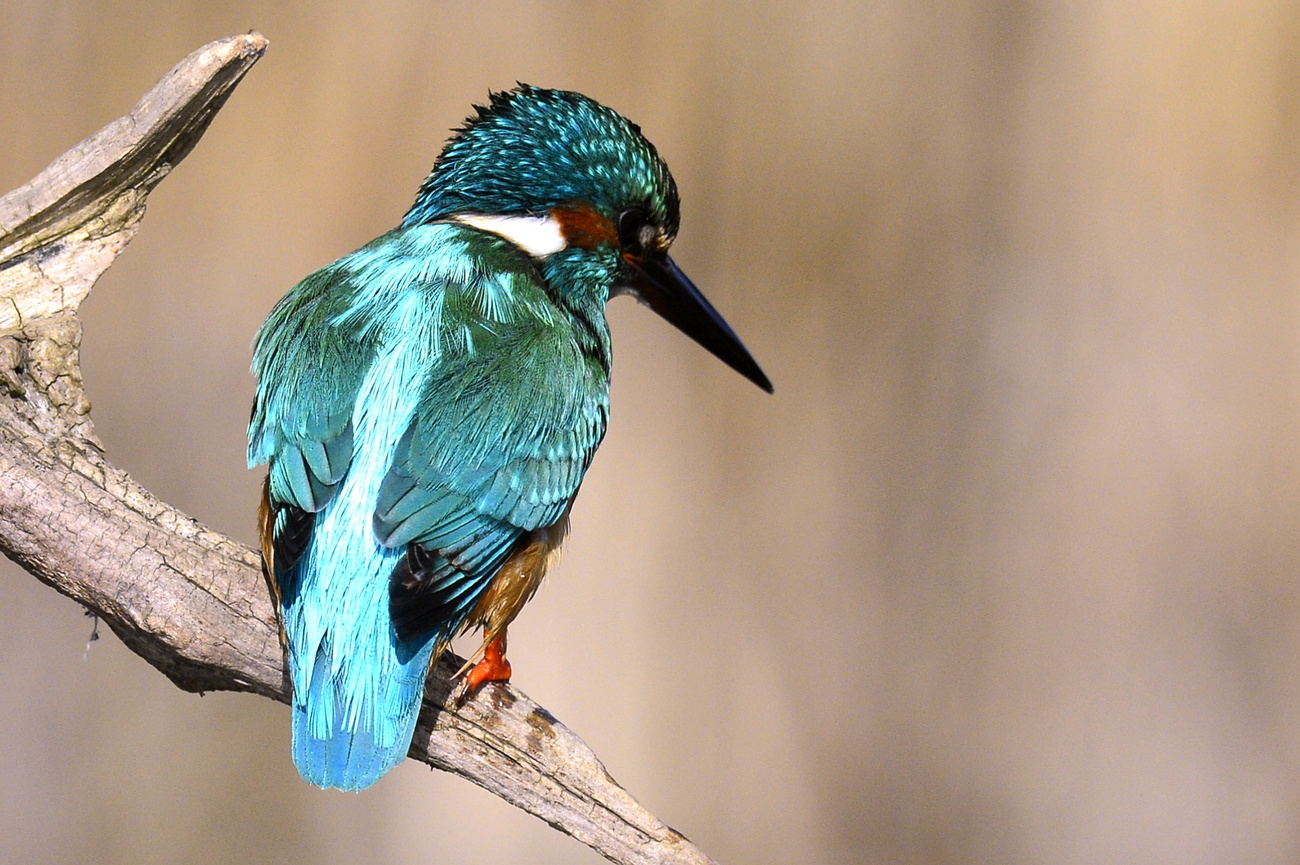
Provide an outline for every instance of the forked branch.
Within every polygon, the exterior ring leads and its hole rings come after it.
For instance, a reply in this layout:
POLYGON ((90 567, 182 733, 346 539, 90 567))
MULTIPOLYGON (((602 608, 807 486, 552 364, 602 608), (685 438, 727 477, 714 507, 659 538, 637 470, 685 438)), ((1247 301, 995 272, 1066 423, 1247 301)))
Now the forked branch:
MULTIPOLYGON (((255 553, 158 500, 107 461, 94 432, 79 369, 79 304, 138 228, 148 193, 195 146, 211 119, 268 44, 260 34, 252 33, 211 43, 188 57, 164 77, 133 110, 61 156, 32 182, 0 199, 0 550, 43 582, 78 601, 104 620, 125 643, 186 691, 243 690, 286 702, 288 690, 271 608, 255 553)), ((451 704, 448 679, 459 659, 444 658, 431 677, 410 757, 463 776, 620 863, 709 863, 695 846, 646 811, 616 783, 584 743, 542 708, 511 686, 492 685, 461 707, 451 704)))

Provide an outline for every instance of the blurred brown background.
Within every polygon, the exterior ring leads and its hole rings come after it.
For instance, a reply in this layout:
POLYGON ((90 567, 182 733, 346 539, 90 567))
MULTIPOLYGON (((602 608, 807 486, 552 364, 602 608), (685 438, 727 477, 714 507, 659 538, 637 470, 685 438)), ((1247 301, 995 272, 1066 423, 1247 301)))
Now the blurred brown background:
MULTIPOLYGON (((510 634, 517 683, 587 739, 634 795, 723 863, 1276 863, 1300 862, 1300 15, 1295 2, 838 4, 258 2, 6 0, 0 11, 0 191, 22 184, 60 152, 126 111, 173 63, 209 40, 256 27, 272 43, 198 147, 153 196, 140 234, 86 303, 84 365, 98 429, 112 457, 154 491, 214 527, 250 542, 259 475, 243 468, 250 338, 275 300, 299 278, 397 223, 451 128, 488 92, 520 81, 584 91, 634 118, 667 158, 685 195, 677 259, 724 312, 777 384, 770 399, 628 300, 611 305, 617 355, 612 430, 580 496, 565 560, 510 634)), ((287 710, 249 695, 184 695, 108 635, 83 653, 92 626, 77 607, 4 562, 0 570, 0 861, 18 863, 594 862, 597 855, 462 781, 409 763, 365 795, 326 794, 300 783, 289 760, 287 710)))

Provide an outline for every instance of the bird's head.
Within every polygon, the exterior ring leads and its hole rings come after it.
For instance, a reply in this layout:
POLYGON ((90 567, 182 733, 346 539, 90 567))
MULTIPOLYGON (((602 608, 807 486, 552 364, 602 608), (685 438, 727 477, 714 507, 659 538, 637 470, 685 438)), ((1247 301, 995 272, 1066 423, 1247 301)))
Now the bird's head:
POLYGON ((458 130, 442 152, 402 225, 453 219, 506 237, 539 260, 561 253, 598 262, 608 296, 631 293, 729 365, 769 393, 773 386, 728 325, 667 254, 679 228, 679 196, 670 171, 638 126, 612 110, 578 93, 520 85, 514 90, 495 94, 458 130))

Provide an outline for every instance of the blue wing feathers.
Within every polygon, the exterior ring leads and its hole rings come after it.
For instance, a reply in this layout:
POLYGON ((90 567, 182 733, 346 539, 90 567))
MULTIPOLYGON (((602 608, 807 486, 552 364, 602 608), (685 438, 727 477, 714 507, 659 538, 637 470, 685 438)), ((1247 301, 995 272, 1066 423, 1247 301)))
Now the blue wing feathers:
POLYGON ((282 610, 293 686, 293 759, 305 778, 322 786, 363 789, 405 758, 420 705, 426 669, 437 647, 458 631, 522 534, 561 518, 605 430, 607 381, 578 350, 568 318, 558 314, 532 260, 502 239, 456 225, 430 224, 394 231, 305 279, 275 307, 258 337, 253 365, 259 383, 249 433, 249 464, 269 463, 270 507, 313 517, 273 520, 275 534, 294 529, 282 546, 297 559, 282 573, 282 610))

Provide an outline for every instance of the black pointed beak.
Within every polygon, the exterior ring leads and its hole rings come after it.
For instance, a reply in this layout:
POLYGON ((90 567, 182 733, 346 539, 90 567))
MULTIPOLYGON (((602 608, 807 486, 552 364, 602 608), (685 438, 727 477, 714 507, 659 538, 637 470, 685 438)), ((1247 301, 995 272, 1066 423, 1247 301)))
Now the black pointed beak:
POLYGON ((636 274, 634 290, 654 311, 739 373, 768 393, 773 393, 773 386, 740 340, 722 317, 670 257, 649 255, 642 259, 626 257, 636 274))

